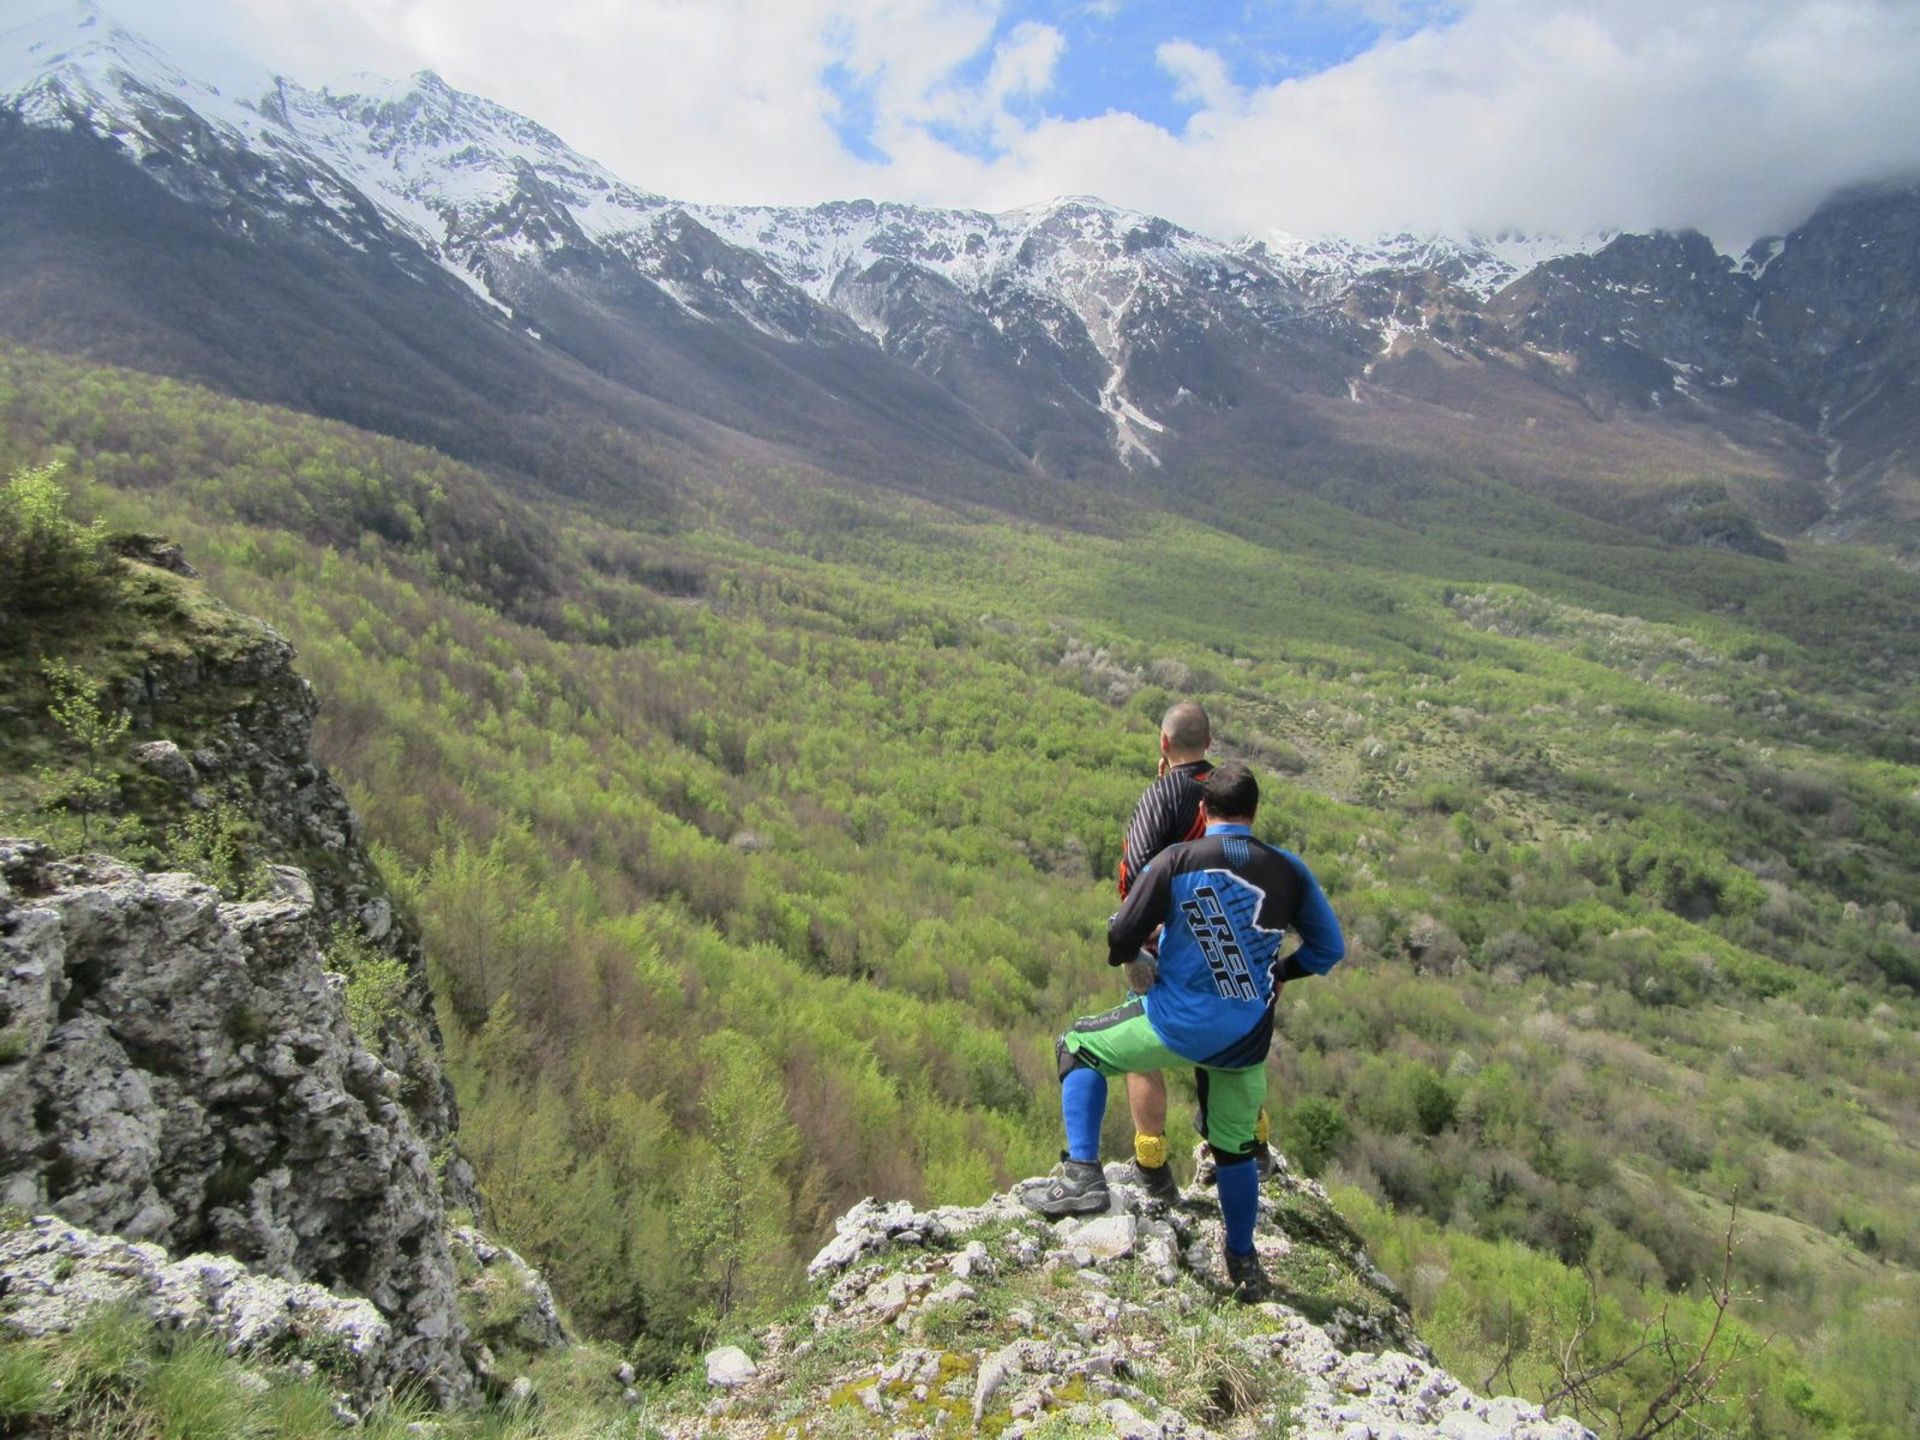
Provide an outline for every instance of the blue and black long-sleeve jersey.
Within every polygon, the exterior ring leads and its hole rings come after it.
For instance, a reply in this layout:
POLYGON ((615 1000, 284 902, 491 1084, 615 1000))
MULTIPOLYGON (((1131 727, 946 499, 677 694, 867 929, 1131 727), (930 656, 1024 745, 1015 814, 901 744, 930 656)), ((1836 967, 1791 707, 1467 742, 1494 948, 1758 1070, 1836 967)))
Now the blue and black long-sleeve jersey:
POLYGON ((1109 926, 1110 964, 1121 965, 1132 959, 1158 926, 1166 926, 1159 945, 1158 978, 1142 998, 1155 1033, 1171 1051, 1198 1064, 1231 1069, 1262 1063, 1272 1040, 1274 982, 1325 973, 1345 955, 1344 937, 1319 883, 1301 858, 1252 838, 1247 825, 1209 824, 1202 838, 1172 846, 1156 857, 1139 877, 1109 926), (1289 929, 1300 935, 1300 947, 1282 962, 1278 957, 1289 929))

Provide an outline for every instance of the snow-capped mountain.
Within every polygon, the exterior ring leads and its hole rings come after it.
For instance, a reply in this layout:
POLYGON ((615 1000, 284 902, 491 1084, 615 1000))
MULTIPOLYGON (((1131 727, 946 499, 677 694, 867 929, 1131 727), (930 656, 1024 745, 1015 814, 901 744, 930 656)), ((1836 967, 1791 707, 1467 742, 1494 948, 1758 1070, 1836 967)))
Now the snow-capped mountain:
POLYGON ((1089 376, 1122 460, 1156 464, 1152 438, 1166 428, 1128 397, 1130 369, 1140 346, 1155 341, 1154 319, 1179 306, 1203 312, 1202 322, 1265 327, 1296 320, 1302 299, 1274 270, 1239 250, 1146 214, 1077 195, 1000 214, 853 201, 807 208, 707 207, 697 213, 717 234, 761 256, 790 282, 856 321, 880 346, 898 354, 926 354, 927 291, 941 292, 973 308, 1000 336, 1013 338, 1026 354, 1050 348, 1075 357, 1090 347, 1104 373, 1089 376))
POLYGON ((1658 417, 1683 412, 1765 451, 1754 464, 1787 472, 1815 464, 1830 503, 1864 426, 1882 479, 1916 425, 1904 329, 1883 317, 1911 315, 1913 190, 1894 190, 1839 229, 1824 220, 1759 247, 1738 266, 1697 235, 1299 237, 1278 232, 1226 242, 1089 197, 1068 197, 1001 214, 857 201, 792 208, 689 206, 628 183, 528 118, 423 73, 397 83, 363 76, 319 90, 242 64, 186 65, 118 25, 89 0, 0 33, 0 180, 34 257, 73 288, 56 314, 46 278, 21 272, 11 334, 48 344, 98 312, 81 348, 168 363, 239 389, 446 443, 448 433, 517 453, 526 432, 574 405, 692 446, 714 443, 709 424, 842 472, 923 477, 1033 499, 1036 479, 1117 480, 1275 453, 1311 438, 1336 460, 1380 435, 1428 434, 1451 453, 1511 454, 1495 415, 1544 467, 1571 465, 1533 441, 1544 414, 1609 425, 1608 443, 1702 444, 1658 417), (193 271, 171 292, 127 280, 157 233, 197 227, 222 237, 168 250, 164 263, 193 271), (499 414, 486 442, 433 418, 448 406, 499 414), (284 336, 243 332, 240 322, 280 303, 300 312, 284 336), (1803 296, 1818 291, 1848 317, 1845 333, 1805 323, 1803 296), (1871 338, 1872 365, 1840 361, 1856 332, 1871 338), (1801 428, 1799 442, 1757 427, 1756 415, 1801 428))
POLYGON ((29 124, 77 126, 114 141, 183 194, 224 182, 257 215, 321 225, 360 249, 405 241, 509 317, 523 301, 529 270, 613 256, 694 316, 729 313, 774 338, 801 340, 833 325, 800 300, 846 317, 876 345, 931 370, 941 366, 930 330, 952 329, 955 315, 930 313, 928 290, 959 301, 1027 360, 1103 416, 1115 454, 1128 463, 1158 463, 1153 439, 1166 428, 1128 392, 1133 354, 1185 299, 1205 311, 1202 321, 1257 334, 1343 293, 1360 274, 1405 261, 1480 284, 1504 262, 1479 245, 1295 247, 1282 254, 1263 244, 1230 245, 1088 197, 1072 197, 998 215, 858 201, 790 209, 688 207, 627 184, 538 124, 424 72, 399 83, 367 77, 317 91, 260 71, 212 83, 195 77, 90 3, 53 13, 4 37, 5 98, 29 124))
POLYGON ((1486 300, 1518 278, 1551 261, 1574 255, 1594 253, 1613 241, 1618 231, 1571 238, 1505 232, 1491 236, 1400 233, 1363 241, 1334 236, 1304 238, 1279 230, 1247 240, 1246 247, 1276 271, 1294 277, 1304 290, 1331 297, 1345 295, 1361 278, 1384 273, 1432 274, 1486 300))

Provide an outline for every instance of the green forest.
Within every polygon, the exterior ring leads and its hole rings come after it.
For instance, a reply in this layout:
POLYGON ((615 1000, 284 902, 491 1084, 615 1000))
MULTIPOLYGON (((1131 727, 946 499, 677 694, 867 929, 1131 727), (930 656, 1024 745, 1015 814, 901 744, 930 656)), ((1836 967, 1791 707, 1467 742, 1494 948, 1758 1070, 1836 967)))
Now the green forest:
MULTIPOLYGON (((1156 721, 1174 698, 1198 697, 1214 715, 1218 753, 1250 760, 1264 783, 1258 834, 1305 855, 1325 884, 1352 948, 1332 977, 1287 988, 1271 1067, 1276 1143, 1326 1184, 1403 1290, 1439 1359, 1468 1382, 1550 1397, 1564 1346, 1604 1360, 1656 1323, 1704 1326, 1731 1247, 1726 1377, 1699 1434, 1899 1440, 1920 1428, 1920 933, 1920 579, 1866 548, 1788 542, 1784 560, 1672 545, 1468 472, 1360 511, 1287 472, 1235 475, 1156 509, 1130 502, 1053 525, 770 469, 685 480, 671 517, 553 498, 420 448, 146 376, 0 347, 0 459, 7 544, 28 544, 46 514, 177 541, 214 597, 284 633, 322 699, 318 748, 350 793, 390 885, 422 926, 470 1157, 492 1228, 546 1270, 572 1321, 657 1376, 804 1297, 804 1259, 862 1194, 970 1202, 1053 1163, 1060 1139, 1052 1035, 1116 992, 1102 943, 1124 819, 1154 770, 1156 721)), ((0 701, 28 743, 0 747, 0 830, 110 847, 150 865, 214 861, 243 886, 246 834, 163 835, 140 825, 129 735, 80 703, 128 659, 89 618, 123 581, 80 564, 59 607, 0 588, 0 701)), ((1650 1355, 1609 1381, 1629 1399, 1661 1384, 1650 1355)), ((1194 1140, 1175 1081, 1174 1154, 1194 1140)), ((1125 1155, 1130 1128, 1113 1105, 1108 1153, 1125 1155)))

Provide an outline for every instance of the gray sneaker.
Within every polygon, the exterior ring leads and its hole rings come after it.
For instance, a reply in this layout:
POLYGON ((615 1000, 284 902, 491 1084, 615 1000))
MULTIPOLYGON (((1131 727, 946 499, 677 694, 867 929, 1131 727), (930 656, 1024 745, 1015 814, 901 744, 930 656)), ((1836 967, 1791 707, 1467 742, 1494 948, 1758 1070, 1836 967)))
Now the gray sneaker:
POLYGON ((1045 1189, 1026 1192, 1021 1198, 1029 1208, 1048 1218, 1103 1212, 1109 1208, 1110 1194, 1101 1165, 1097 1162, 1080 1162, 1064 1157, 1057 1172, 1045 1189))
POLYGON ((1229 1251, 1223 1251, 1226 1273, 1233 1298, 1243 1303, 1257 1303, 1268 1298, 1271 1292, 1271 1285, 1256 1253, 1238 1256, 1229 1251))
POLYGON ((1126 1176, 1127 1181, 1139 1189, 1149 1198, 1167 1205, 1177 1204, 1180 1199, 1180 1188, 1169 1164, 1164 1163, 1158 1166, 1146 1166, 1136 1159, 1129 1164, 1126 1176))

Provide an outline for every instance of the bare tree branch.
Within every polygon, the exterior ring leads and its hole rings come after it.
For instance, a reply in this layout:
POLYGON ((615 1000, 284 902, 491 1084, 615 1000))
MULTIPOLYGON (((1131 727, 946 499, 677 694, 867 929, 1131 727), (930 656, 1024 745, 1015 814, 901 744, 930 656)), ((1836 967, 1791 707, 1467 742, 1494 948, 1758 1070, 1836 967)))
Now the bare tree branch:
MULTIPOLYGON (((1605 1417, 1616 1440, 1656 1440, 1714 1401, 1732 1368, 1758 1356, 1771 1344, 1771 1335, 1756 1345, 1741 1336, 1722 1346, 1722 1337, 1736 1297, 1732 1284, 1738 1212, 1736 1195, 1730 1202, 1720 1275, 1708 1296, 1713 1311, 1704 1332, 1692 1340, 1675 1333, 1671 1298, 1643 1325, 1638 1339, 1614 1355, 1588 1363, 1581 1362, 1598 1323, 1599 1287, 1590 1270, 1580 1315, 1555 1357, 1558 1384, 1542 1399, 1546 1408, 1565 1407, 1584 1424, 1605 1417), (1647 1356, 1655 1356, 1665 1379, 1644 1403, 1630 1397, 1613 1402, 1603 1393, 1599 1382, 1625 1371, 1647 1356)), ((1511 1345, 1503 1363, 1510 1366, 1511 1345)))

